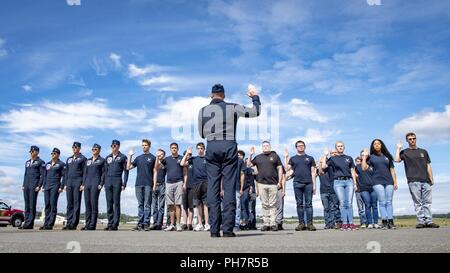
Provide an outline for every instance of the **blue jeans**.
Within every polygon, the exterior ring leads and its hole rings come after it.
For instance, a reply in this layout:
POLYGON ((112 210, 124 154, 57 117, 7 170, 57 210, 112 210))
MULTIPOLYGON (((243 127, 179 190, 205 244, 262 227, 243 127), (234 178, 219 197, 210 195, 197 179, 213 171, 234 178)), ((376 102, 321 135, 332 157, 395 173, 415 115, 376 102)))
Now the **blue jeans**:
POLYGON ((250 211, 249 206, 249 190, 248 188, 244 190, 243 189, 243 194, 241 197, 241 202, 240 200, 241 206, 241 217, 244 223, 248 223, 249 219, 249 215, 250 211))
POLYGON ((164 211, 165 203, 165 183, 161 183, 163 184, 157 184, 156 189, 153 193, 152 196, 152 212, 153 224, 161 227, 163 224, 164 211))
POLYGON ((138 225, 142 226, 143 225, 149 225, 150 223, 151 208, 152 198, 152 187, 150 186, 135 186, 135 190, 136 196, 138 203, 138 225))
POLYGON ((354 189, 352 178, 347 180, 334 180, 334 189, 338 197, 339 201, 339 206, 341 215, 342 223, 345 224, 353 224, 353 209, 352 204, 354 189))
POLYGON ((240 227, 241 209, 241 201, 240 192, 238 189, 236 192, 236 205, 235 222, 235 227, 240 227))
POLYGON ((418 224, 431 224, 432 222, 431 203, 432 205, 432 188, 429 183, 417 182, 412 182, 408 184, 410 191, 414 203, 417 219, 418 224))
POLYGON ((392 201, 393 197, 394 187, 393 185, 384 185, 378 184, 373 186, 373 190, 376 192, 379 203, 379 207, 382 220, 389 220, 393 219, 393 208, 392 201))
POLYGON ((360 192, 356 192, 355 194, 355 198, 357 203, 358 209, 358 213, 360 220, 360 225, 366 225, 367 223, 366 215, 365 211, 365 207, 364 202, 361 196, 360 192))
POLYGON ((324 213, 325 226, 328 227, 334 227, 337 221, 341 221, 339 220, 335 217, 339 214, 340 217, 339 208, 339 201, 335 193, 321 193, 320 195, 324 210, 323 209, 324 213))
POLYGON ((367 224, 377 224, 378 222, 378 202, 377 193, 374 191, 370 192, 366 191, 364 191, 360 193, 363 200, 364 201, 366 218, 367 220, 367 224))
POLYGON ((297 207, 297 212, 299 223, 304 223, 308 224, 312 223, 313 217, 312 197, 313 193, 313 187, 312 183, 306 184, 294 182, 294 191, 297 207), (305 219, 305 212, 306 214, 306 222, 305 219))
POLYGON ((253 193, 249 195, 249 226, 254 227, 256 227, 256 198, 257 200, 256 194, 254 191, 253 193))

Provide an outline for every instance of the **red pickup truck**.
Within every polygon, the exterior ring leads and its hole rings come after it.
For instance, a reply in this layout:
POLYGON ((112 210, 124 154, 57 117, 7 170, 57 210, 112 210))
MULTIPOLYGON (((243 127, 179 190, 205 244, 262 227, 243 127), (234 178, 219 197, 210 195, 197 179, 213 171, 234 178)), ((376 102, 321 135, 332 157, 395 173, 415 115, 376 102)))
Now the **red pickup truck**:
POLYGON ((8 225, 12 225, 13 227, 17 227, 21 226, 24 220, 24 212, 21 210, 16 209, 12 209, 11 206, 7 205, 4 201, 0 201, 0 227, 4 227, 8 225))

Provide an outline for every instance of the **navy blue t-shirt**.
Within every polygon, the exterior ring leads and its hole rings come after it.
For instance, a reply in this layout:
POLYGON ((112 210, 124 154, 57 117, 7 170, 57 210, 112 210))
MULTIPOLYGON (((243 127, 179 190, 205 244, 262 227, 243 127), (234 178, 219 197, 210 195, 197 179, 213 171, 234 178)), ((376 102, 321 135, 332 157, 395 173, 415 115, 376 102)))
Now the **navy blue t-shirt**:
POLYGON ((334 183, 331 172, 328 171, 328 168, 323 170, 324 173, 321 175, 317 175, 319 176, 320 184, 320 193, 323 194, 327 194, 334 193, 334 187, 333 189, 334 183))
POLYGON ((357 164, 355 170, 358 175, 358 192, 362 192, 367 191, 372 192, 373 188, 372 189, 373 184, 372 177, 372 173, 373 171, 371 167, 367 170, 365 172, 362 168, 362 164, 357 164))
POLYGON ((192 165, 193 172, 192 177, 193 179, 192 184, 195 184, 207 181, 206 162, 206 157, 194 156, 196 157, 190 157, 188 161, 189 165, 192 165))
POLYGON ((294 182, 305 184, 309 184, 312 183, 312 179, 311 168, 315 166, 315 163, 314 158, 306 154, 302 155, 296 155, 290 158, 289 163, 288 163, 292 168, 294 172, 293 174, 294 176, 294 182))
POLYGON ((355 166, 355 165, 352 157, 345 155, 339 155, 331 157, 327 160, 327 164, 330 169, 331 167, 331 171, 333 175, 333 179, 338 179, 336 178, 343 177, 352 178, 351 169, 356 167, 355 166))
POLYGON ((392 160, 388 160, 390 159, 384 155, 377 155, 373 154, 368 157, 367 162, 367 163, 373 170, 372 180, 374 185, 380 184, 383 185, 393 185, 394 183, 393 178, 390 171, 390 168, 394 168, 394 165, 392 160))
POLYGON ((178 157, 169 156, 165 158, 167 177, 167 183, 176 183, 182 181, 184 176, 183 173, 183 168, 180 164, 183 157, 180 155, 176 156, 178 157))
POLYGON ((156 158, 153 154, 149 153, 147 154, 143 154, 136 157, 131 164, 135 167, 137 167, 137 171, 136 180, 135 186, 152 186, 153 184, 153 172, 156 158))
MULTIPOLYGON (((241 177, 241 173, 244 173, 245 175, 246 168, 247 170, 246 164, 243 159, 238 159, 238 177, 239 177, 235 184, 235 189, 236 191, 240 191, 240 185, 241 177)), ((244 182, 244 187, 245 185, 245 180, 244 182)))
POLYGON ((165 160, 162 160, 161 165, 160 163, 160 168, 161 169, 157 170, 157 182, 161 184, 165 183, 166 181, 166 165, 165 160))

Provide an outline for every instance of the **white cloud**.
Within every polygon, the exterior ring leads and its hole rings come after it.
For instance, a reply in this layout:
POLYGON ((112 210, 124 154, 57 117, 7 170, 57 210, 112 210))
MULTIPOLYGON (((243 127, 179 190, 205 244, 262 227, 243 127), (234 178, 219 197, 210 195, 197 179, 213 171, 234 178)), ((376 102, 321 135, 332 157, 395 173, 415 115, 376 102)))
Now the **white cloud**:
POLYGON ((92 60, 92 66, 95 71, 97 76, 106 76, 108 73, 108 64, 103 59, 97 58, 95 55, 92 60))
POLYGON ((97 129, 126 130, 138 125, 145 119, 147 114, 145 110, 137 110, 115 109, 109 108, 105 102, 95 101, 84 101, 73 103, 52 102, 48 101, 32 107, 25 107, 11 110, 8 112, 0 115, 1 128, 6 129, 11 133, 33 133, 48 130, 73 130, 75 124, 78 129, 97 129))
POLYGON ((412 115, 412 116, 405 118, 401 120, 395 124, 393 130, 396 135, 403 138, 406 133, 412 131, 416 133, 420 139, 431 141, 443 141, 447 142, 450 141, 450 105, 445 105, 445 111, 441 112, 426 111, 412 115))
POLYGON ((86 85, 83 78, 80 77, 78 80, 75 76, 75 75, 72 74, 68 76, 68 83, 72 85, 80 86, 81 87, 85 87, 86 85))
POLYGON ((32 90, 32 86, 27 84, 26 85, 22 85, 22 89, 27 92, 33 91, 32 90))
POLYGON ((78 92, 77 96, 80 97, 88 97, 92 95, 93 94, 93 90, 92 89, 84 88, 83 88, 78 92))
POLYGON ((165 91, 177 91, 190 84, 193 81, 184 78, 172 76, 167 73, 170 71, 176 70, 172 67, 167 67, 154 64, 149 64, 145 66, 141 67, 134 64, 128 64, 128 76, 131 78, 136 80, 139 85, 148 90, 165 91))
POLYGON ((324 123, 328 121, 330 119, 324 115, 325 114, 319 112, 310 102, 296 98, 295 98, 291 100, 287 106, 290 112, 290 116, 293 117, 297 117, 302 119, 315 121, 320 123, 324 123))
POLYGON ((109 57, 112 62, 113 62, 115 69, 120 69, 122 66, 121 62, 120 59, 121 61, 121 56, 113 52, 111 52, 109 57))

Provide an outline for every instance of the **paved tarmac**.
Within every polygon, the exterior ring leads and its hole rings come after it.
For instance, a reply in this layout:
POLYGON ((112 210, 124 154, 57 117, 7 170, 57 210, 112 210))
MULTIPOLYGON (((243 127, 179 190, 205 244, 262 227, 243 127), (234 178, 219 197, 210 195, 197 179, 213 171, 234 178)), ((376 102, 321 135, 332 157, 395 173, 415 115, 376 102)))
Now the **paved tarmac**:
POLYGON ((27 252, 56 253, 77 251, 84 252, 139 252, 216 253, 220 252, 269 253, 333 252, 342 253, 379 251, 380 252, 450 252, 450 227, 442 227, 438 229, 425 229, 403 228, 395 230, 366 230, 350 231, 324 230, 295 232, 295 225, 286 225, 286 230, 277 232, 243 231, 237 232, 238 238, 210 238, 209 233, 188 231, 178 232, 151 231, 147 232, 138 232, 123 228, 118 231, 64 231, 57 229, 52 231, 26 230, 20 230, 10 227, 0 228, 0 252, 27 252))

